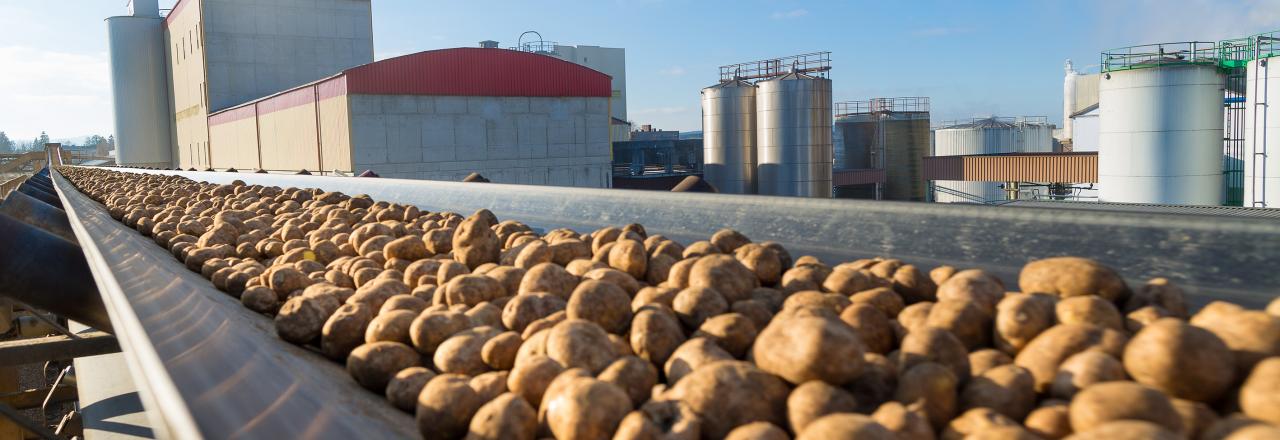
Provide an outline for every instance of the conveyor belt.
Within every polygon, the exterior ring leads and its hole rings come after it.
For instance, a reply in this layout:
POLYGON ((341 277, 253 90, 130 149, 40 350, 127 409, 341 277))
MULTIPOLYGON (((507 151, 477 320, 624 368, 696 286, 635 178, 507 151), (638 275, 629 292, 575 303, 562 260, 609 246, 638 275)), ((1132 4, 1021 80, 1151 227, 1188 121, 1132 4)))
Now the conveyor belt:
MULTIPOLYGON (((1154 276, 1166 276, 1187 289, 1197 305, 1217 298, 1259 308, 1280 292, 1280 271, 1274 270, 1280 255, 1280 222, 1256 219, 1043 209, 675 193, 362 178, 233 173, 163 171, 201 181, 228 183, 237 178, 255 184, 325 188, 428 208, 465 213, 488 207, 502 219, 517 219, 537 228, 570 227, 582 231, 634 222, 642 223, 650 234, 662 234, 688 244, 723 227, 735 228, 757 241, 772 240, 783 242, 794 256, 811 254, 832 262, 879 255, 896 257, 928 268, 941 264, 984 268, 1000 275, 1013 290, 1018 268, 1032 259, 1063 255, 1092 257, 1120 271, 1133 284, 1154 276)), ((54 181, 107 304, 113 322, 149 408, 159 408, 160 424, 173 436, 296 438, 309 435, 340 438, 416 437, 411 416, 396 411, 380 397, 358 388, 335 363, 276 338, 269 319, 252 313, 177 262, 165 250, 108 217, 102 207, 70 187, 66 180, 55 174, 54 181)))

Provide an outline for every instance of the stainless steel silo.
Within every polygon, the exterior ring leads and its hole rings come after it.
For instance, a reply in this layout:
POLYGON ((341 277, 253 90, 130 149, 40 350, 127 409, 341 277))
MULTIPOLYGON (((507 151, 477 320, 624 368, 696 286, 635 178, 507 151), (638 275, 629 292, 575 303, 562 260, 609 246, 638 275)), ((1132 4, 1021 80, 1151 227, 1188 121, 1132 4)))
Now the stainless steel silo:
POLYGON ((164 167, 172 166, 171 117, 165 51, 163 18, 159 15, 155 0, 130 2, 131 15, 110 17, 106 19, 110 57, 110 69, 112 85, 112 97, 117 155, 116 162, 121 165, 164 167))
MULTIPOLYGON (((928 98, 918 97, 878 98, 867 101, 858 101, 836 104, 835 133, 841 140, 834 142, 835 169, 853 169, 884 168, 886 176, 881 196, 885 200, 923 201, 925 197, 925 183, 923 179, 923 157, 929 155, 929 124, 930 118, 928 98)), ((835 197, 858 197, 849 193, 837 188, 835 197)))
POLYGON ((749 82, 741 80, 728 80, 701 90, 703 119, 704 179, 716 187, 719 192, 735 194, 756 194, 756 161, 757 153, 756 122, 756 101, 757 87, 749 82))
POLYGON ((757 158, 758 193, 764 195, 815 197, 831 197, 833 149, 832 138, 832 112, 831 83, 829 79, 798 73, 790 73, 758 82, 756 114, 757 132, 757 158))

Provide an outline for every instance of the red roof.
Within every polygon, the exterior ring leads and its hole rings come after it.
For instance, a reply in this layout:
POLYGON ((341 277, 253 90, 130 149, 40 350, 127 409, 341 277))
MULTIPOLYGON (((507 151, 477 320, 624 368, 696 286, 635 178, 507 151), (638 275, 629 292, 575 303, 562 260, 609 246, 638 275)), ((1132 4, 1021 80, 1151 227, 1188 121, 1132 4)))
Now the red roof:
POLYGON ((347 77, 347 91, 351 94, 388 94, 471 96, 580 97, 611 97, 611 78, 606 74, 555 57, 505 49, 469 48, 453 48, 415 53, 355 67, 344 71, 342 75, 347 77))

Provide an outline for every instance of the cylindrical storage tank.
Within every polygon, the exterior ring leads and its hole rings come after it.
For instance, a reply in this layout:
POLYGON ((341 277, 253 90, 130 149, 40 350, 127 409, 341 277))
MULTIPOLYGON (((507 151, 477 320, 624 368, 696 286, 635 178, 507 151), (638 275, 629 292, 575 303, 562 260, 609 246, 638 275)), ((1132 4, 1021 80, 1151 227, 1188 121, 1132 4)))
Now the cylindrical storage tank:
POLYGON ((109 46, 117 162, 121 165, 167 167, 172 166, 169 101, 162 17, 157 16, 119 16, 106 18, 109 46))
MULTIPOLYGON (((1030 122, 1021 119, 989 118, 943 127, 934 131, 934 156, 943 156, 1012 153, 1052 152, 1052 136, 1053 126, 1043 122, 1030 122)), ((945 203, 981 203, 1007 200, 1007 195, 1002 186, 1004 182, 969 181, 935 181, 935 201, 945 203)))
POLYGON ((833 159, 831 83, 829 79, 797 73, 790 73, 757 83, 757 158, 758 194, 769 195, 829 198, 832 194, 832 163, 833 159))
POLYGON ((1201 205, 1221 205, 1224 197, 1223 156, 1223 104, 1225 77, 1214 65, 1169 62, 1166 58, 1161 65, 1109 72, 1101 80, 1099 96, 1100 109, 1099 166, 1100 200, 1106 202, 1201 205))
POLYGON ((1280 106, 1274 109, 1257 106, 1258 103, 1280 103, 1280 65, 1273 65, 1280 57, 1251 60, 1247 66, 1243 168, 1244 174, 1244 188, 1243 207, 1280 207, 1280 106), (1258 113, 1259 108, 1266 110, 1258 113), (1266 153, 1261 156, 1254 153, 1266 153))
POLYGON ((722 193, 741 194, 756 194, 756 91, 756 86, 746 81, 730 80, 705 88, 701 91, 703 119, 704 179, 722 193))
POLYGON ((869 113, 859 113, 840 116, 835 121, 836 131, 842 140, 835 143, 835 169, 847 169, 884 168, 887 173, 881 197, 885 200, 924 201, 925 185, 923 179, 923 157, 928 155, 930 113, 926 111, 877 111, 869 113), (880 144, 884 145, 884 152, 874 152, 880 144), (884 158, 876 158, 875 154, 883 154, 884 158))

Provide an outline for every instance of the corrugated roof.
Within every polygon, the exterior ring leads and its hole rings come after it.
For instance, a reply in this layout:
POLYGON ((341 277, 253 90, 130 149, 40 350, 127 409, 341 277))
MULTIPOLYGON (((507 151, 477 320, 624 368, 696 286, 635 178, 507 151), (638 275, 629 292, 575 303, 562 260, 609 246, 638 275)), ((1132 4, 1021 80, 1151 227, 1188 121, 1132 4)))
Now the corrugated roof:
POLYGON ((1280 219, 1280 209, 1218 206, 1167 205, 1101 202, 1063 201, 1041 201, 1017 200, 998 205, 1004 207, 1021 207, 1067 209, 1135 213, 1188 215, 1226 217, 1272 218, 1280 219))
POLYGON ((482 48, 452 48, 420 52, 388 59, 348 69, 342 73, 347 77, 348 94, 355 94, 471 96, 556 97, 612 97, 611 76, 556 57, 513 50, 482 48))

